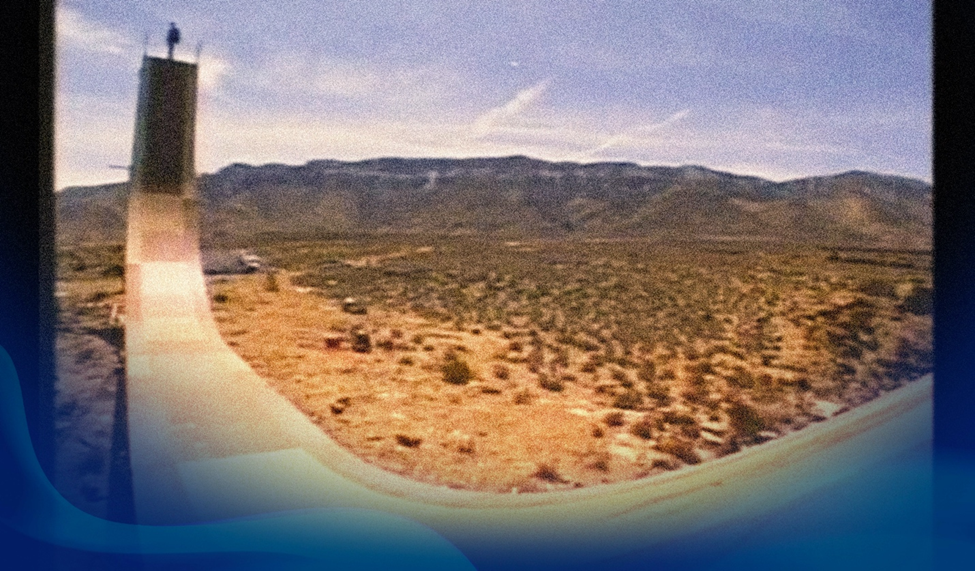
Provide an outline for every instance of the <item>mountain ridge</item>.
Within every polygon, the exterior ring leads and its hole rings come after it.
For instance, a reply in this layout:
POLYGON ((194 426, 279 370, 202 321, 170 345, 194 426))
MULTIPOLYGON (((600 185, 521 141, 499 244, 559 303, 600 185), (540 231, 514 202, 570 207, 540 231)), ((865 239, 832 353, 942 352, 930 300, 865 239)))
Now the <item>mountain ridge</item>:
MULTIPOLYGON (((931 248, 931 185, 920 180, 859 170, 775 182, 753 176, 732 174, 697 165, 647 166, 624 162, 581 163, 548 161, 518 155, 459 159, 383 157, 359 161, 313 160, 302 165, 234 163, 198 178, 203 241, 242 243, 264 234, 423 233, 482 233, 509 236, 630 236, 696 238, 715 236, 830 244, 839 242, 860 246, 923 249, 931 248)), ((124 240, 126 182, 105 185, 68 188, 57 194, 58 239, 64 242, 124 240)))

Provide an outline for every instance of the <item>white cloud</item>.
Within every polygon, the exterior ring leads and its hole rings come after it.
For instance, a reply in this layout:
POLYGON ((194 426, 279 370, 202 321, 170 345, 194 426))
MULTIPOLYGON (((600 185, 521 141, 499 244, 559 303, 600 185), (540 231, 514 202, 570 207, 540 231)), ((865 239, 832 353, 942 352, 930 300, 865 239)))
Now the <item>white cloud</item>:
POLYGON ((546 79, 528 88, 521 90, 510 100, 503 105, 493 108, 479 116, 472 125, 472 135, 476 138, 483 137, 489 134, 498 127, 504 126, 509 120, 519 115, 542 95, 548 87, 552 80, 546 79))
POLYGON ((228 60, 218 55, 213 54, 209 54, 203 51, 198 62, 198 85, 201 91, 207 92, 216 90, 222 83, 229 74, 232 68, 228 60))
POLYGON ((59 93, 55 101, 54 150, 55 167, 54 172, 56 189, 79 185, 99 184, 127 179, 126 170, 112 169, 110 165, 125 166, 129 164, 131 153, 131 143, 134 130, 135 104, 134 98, 121 104, 111 98, 59 93))
POLYGON ((58 6, 56 13, 56 41, 60 46, 73 48, 91 52, 121 55, 129 53, 135 44, 121 33, 100 23, 88 19, 73 9, 63 6, 58 6))

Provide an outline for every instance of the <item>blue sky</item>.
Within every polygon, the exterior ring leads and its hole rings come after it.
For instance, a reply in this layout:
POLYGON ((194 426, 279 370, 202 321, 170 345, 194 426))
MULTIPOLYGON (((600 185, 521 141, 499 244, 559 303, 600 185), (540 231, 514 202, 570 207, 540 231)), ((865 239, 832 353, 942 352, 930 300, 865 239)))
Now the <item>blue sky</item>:
POLYGON ((526 155, 549 160, 628 161, 649 165, 691 164, 778 180, 861 169, 931 180, 931 6, 922 0, 492 0, 406 0, 290 1, 279 9, 266 0, 153 1, 63 0, 57 6, 56 187, 122 181, 127 173, 108 166, 129 164, 139 65, 148 34, 148 54, 164 57, 167 23, 175 21, 184 35, 175 57, 193 62, 201 42, 197 143, 197 172, 213 172, 233 162, 299 164, 319 158, 354 160, 384 156, 443 157, 526 155))

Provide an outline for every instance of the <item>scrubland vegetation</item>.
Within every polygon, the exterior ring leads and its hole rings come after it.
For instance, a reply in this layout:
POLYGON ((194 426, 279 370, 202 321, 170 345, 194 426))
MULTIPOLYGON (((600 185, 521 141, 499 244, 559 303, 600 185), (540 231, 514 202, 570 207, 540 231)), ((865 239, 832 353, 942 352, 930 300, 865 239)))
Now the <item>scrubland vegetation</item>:
MULTIPOLYGON (((509 242, 468 236, 376 238, 265 246, 261 255, 289 276, 291 285, 332 309, 349 296, 368 305, 367 328, 379 339, 399 333, 349 387, 363 401, 387 391, 397 377, 429 389, 430 399, 448 409, 435 417, 411 416, 414 429, 428 435, 421 447, 375 450, 372 459, 420 477, 463 487, 532 490, 633 478, 725 455, 798 429, 858 405, 932 370, 930 253, 925 252, 788 247, 742 242, 659 243, 647 239, 509 242), (464 415, 486 407, 497 415, 478 426, 457 462, 482 464, 482 478, 453 479, 432 460, 421 458, 428 440, 474 426, 464 415), (519 458, 534 468, 520 468, 528 483, 488 461, 488 452, 480 441, 525 452, 519 458), (573 435, 527 435, 540 415, 548 415, 573 435), (497 431, 498 418, 514 427, 497 431), (382 368, 380 360, 399 364, 399 368, 382 368), (500 434, 510 432, 509 443, 499 442, 500 434), (559 478, 537 476, 555 471, 559 478)), ((324 418, 321 425, 334 433, 356 430, 324 418)), ((388 408, 360 406, 364 419, 388 408)), ((374 443, 389 439, 373 433, 374 443)))
MULTIPOLYGON (((214 312, 226 341, 284 395, 338 441, 370 461, 417 479, 456 487, 511 492, 542 491, 633 479, 722 456, 824 420, 932 371, 930 252, 794 247, 744 241, 665 243, 643 239, 516 242, 470 236, 374 236, 313 242, 264 243, 257 251, 277 273, 216 279, 211 285, 214 312), (351 296, 368 309, 364 316, 342 312, 342 302, 351 296)), ((106 271, 121 261, 102 260, 92 270, 79 250, 61 253, 63 275, 76 277, 106 271)))

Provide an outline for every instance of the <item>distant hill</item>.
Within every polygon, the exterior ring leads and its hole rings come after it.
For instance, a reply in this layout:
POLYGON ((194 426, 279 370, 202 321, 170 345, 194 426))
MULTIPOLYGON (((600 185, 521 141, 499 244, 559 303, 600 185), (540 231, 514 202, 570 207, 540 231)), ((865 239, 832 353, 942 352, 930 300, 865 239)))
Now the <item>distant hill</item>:
MULTIPOLYGON (((932 247, 932 186, 919 180, 858 171, 778 182, 714 171, 700 166, 648 167, 627 163, 557 163, 517 156, 501 158, 451 159, 417 159, 385 158, 354 162, 318 160, 300 166, 235 164, 198 178, 204 243, 242 244, 261 236, 325 236, 354 233, 487 233, 516 237, 543 236, 642 236, 789 241, 842 245, 924 249, 932 247)), ((125 239, 125 184, 67 188, 57 195, 58 240, 69 243, 125 239)))

